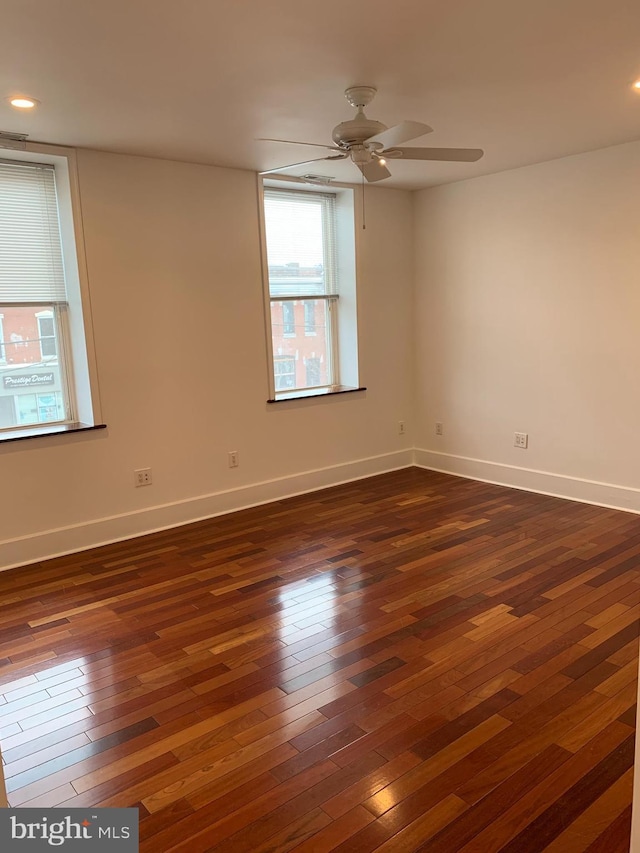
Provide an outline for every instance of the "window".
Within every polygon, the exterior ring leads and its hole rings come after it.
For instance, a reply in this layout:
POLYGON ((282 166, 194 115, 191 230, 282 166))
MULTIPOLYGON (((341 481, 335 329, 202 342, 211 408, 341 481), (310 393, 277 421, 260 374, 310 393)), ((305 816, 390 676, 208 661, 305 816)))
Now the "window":
POLYGON ((15 399, 18 413, 18 424, 22 426, 29 425, 35 422, 42 423, 58 421, 64 419, 64 412, 62 396, 59 391, 48 394, 22 394, 15 399))
POLYGON ((316 300, 311 301, 305 301, 304 306, 305 336, 316 336, 316 309, 318 304, 316 300))
POLYGON ((264 178, 262 184, 263 256, 267 335, 267 348, 270 358, 270 402, 360 389, 358 359, 356 280, 356 213, 353 187, 332 184, 330 188, 310 188, 296 177, 264 178))
POLYGON ((53 311, 45 311, 36 313, 36 317, 38 324, 38 330, 41 356, 43 360, 57 357, 56 332, 56 325, 54 319, 53 311))
POLYGON ((11 159, 0 158, 0 440, 15 429, 35 431, 42 425, 58 424, 63 428, 94 425, 96 418, 90 392, 90 368, 82 306, 81 285, 76 253, 75 228, 72 212, 72 175, 68 164, 73 152, 53 148, 49 158, 43 156, 46 146, 37 151, 11 151, 11 159))
POLYGON ((283 319, 282 324, 282 332, 285 337, 295 337, 296 333, 295 327, 294 310, 294 304, 291 302, 283 302, 281 306, 283 319))
POLYGON ((333 386, 339 384, 337 352, 338 265, 336 258, 336 198, 334 194, 272 188, 264 188, 264 202, 269 298, 271 306, 271 336, 276 392, 300 390, 320 385, 333 386), (313 336, 314 357, 322 369, 302 370, 312 353, 304 350, 304 337, 313 336), (282 365, 296 358, 302 359, 300 372, 288 371, 286 385, 282 378, 282 365))
POLYGON ((306 374, 306 384, 310 387, 318 386, 322 384, 321 373, 321 359, 312 356, 306 360, 305 364, 306 374))
POLYGON ((295 388, 296 384, 295 367, 295 359, 290 357, 282 357, 280 356, 275 358, 274 362, 275 382, 276 390, 289 390, 295 388))

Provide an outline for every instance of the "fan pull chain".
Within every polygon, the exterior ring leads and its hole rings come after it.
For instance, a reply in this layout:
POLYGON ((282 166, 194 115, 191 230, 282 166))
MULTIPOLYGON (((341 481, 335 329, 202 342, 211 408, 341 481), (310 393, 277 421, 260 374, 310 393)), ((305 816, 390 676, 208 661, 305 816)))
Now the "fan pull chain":
POLYGON ((362 190, 361 194, 362 200, 362 229, 366 231, 366 220, 365 197, 365 182, 364 173, 362 173, 362 190))

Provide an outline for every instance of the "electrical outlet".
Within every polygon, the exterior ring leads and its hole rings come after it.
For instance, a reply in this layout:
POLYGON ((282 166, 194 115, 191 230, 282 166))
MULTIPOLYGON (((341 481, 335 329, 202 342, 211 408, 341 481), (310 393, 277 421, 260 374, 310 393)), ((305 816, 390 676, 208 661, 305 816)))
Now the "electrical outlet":
POLYGON ((152 472, 151 468, 145 468, 141 469, 134 470, 134 485, 137 487, 151 485, 152 483, 152 472))
POLYGON ((239 455, 238 451, 228 451, 228 465, 231 469, 239 466, 239 455))
POLYGON ((441 436, 443 435, 443 423, 441 422, 436 422, 435 425, 435 434, 441 436))
POLYGON ((399 421, 398 424, 398 434, 401 435, 405 435, 406 430, 405 429, 405 422, 403 421, 399 421))
POLYGON ((528 445, 528 433, 514 432, 514 446, 523 449, 527 449, 528 445))

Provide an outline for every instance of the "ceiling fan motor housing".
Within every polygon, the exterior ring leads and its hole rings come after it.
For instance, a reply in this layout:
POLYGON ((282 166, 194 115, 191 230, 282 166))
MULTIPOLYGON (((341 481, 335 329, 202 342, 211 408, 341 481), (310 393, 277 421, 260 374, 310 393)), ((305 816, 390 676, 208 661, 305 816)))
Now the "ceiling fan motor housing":
MULTIPOLYGON (((369 104, 376 94, 375 86, 353 86, 345 90, 345 96, 348 101, 357 111, 355 118, 341 123, 334 128, 332 134, 333 141, 341 147, 346 148, 353 146, 361 146, 371 137, 387 129, 386 125, 366 117, 363 110, 369 104)), ((363 155, 360 159, 364 162, 369 159, 363 155)))
POLYGON ((342 122, 333 129, 332 138, 335 143, 343 147, 355 144, 361 144, 371 137, 387 129, 386 125, 374 120, 370 120, 360 111, 355 119, 342 122))

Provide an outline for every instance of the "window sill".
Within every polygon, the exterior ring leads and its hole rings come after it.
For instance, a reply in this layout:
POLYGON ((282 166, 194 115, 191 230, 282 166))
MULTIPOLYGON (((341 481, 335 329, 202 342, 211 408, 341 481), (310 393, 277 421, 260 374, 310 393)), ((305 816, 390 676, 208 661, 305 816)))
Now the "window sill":
POLYGON ((12 429, 0 433, 0 444, 6 442, 36 438, 54 435, 74 433, 92 430, 106 429, 106 424, 89 425, 82 423, 70 423, 68 424, 57 424, 47 427, 45 426, 33 428, 12 429))
POLYGON ((332 386, 333 387, 308 389, 288 392, 279 392, 274 399, 268 399, 266 402, 270 404, 317 397, 331 396, 332 395, 357 392, 362 391, 367 391, 366 387, 332 386))

